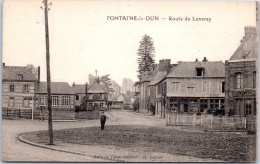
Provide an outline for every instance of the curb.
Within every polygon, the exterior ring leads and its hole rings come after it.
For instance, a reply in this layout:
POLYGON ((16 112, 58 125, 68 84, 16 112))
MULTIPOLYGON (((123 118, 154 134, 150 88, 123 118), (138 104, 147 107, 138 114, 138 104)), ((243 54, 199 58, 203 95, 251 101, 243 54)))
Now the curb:
POLYGON ((99 159, 108 160, 107 162, 127 162, 123 160, 117 160, 110 157, 105 157, 98 155, 87 154, 78 152, 75 152, 67 150, 55 148, 53 148, 50 146, 48 146, 41 144, 34 143, 27 140, 23 139, 23 135, 25 134, 20 134, 18 138, 21 142, 34 146, 47 149, 55 151, 63 152, 77 155, 80 155, 93 158, 95 159, 99 159))

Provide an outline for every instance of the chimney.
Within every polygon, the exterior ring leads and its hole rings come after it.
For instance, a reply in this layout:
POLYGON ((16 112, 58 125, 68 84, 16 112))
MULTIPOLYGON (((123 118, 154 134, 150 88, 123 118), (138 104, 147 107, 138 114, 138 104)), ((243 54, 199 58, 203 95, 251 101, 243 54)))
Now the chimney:
POLYGON ((38 81, 40 81, 40 66, 38 66, 38 81))
POLYGON ((2 67, 5 67, 5 63, 2 63, 2 67))
POLYGON ((197 58, 196 58, 195 62, 199 62, 197 58))
POLYGON ((72 86, 74 89, 75 85, 75 82, 73 82, 72 86))
POLYGON ((171 60, 169 59, 162 59, 164 60, 160 60, 159 63, 159 72, 164 71, 165 71, 169 72, 170 68, 170 66, 171 60))
POLYGON ((207 61, 206 57, 204 57, 203 62, 207 62, 208 60, 207 61))

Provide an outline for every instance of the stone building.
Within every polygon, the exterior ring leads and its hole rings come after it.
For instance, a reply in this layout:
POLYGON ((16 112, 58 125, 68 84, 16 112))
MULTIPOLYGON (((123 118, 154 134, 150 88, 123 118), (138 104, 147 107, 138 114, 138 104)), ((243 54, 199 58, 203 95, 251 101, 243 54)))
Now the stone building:
POLYGON ((2 107, 14 108, 21 109, 32 109, 36 106, 38 105, 35 97, 36 95, 36 91, 40 78, 40 67, 36 68, 31 65, 23 66, 5 66, 5 63, 3 63, 2 74, 2 107))
POLYGON ((165 105, 169 112, 177 113, 181 114, 188 113, 200 113, 205 112, 209 113, 224 114, 225 104, 224 105, 225 100, 224 99, 225 95, 224 91, 225 83, 225 64, 221 61, 208 61, 205 57, 204 60, 199 62, 196 58, 196 62, 181 62, 167 75, 165 80, 161 82, 162 87, 160 87, 160 83, 158 83, 157 88, 157 92, 165 92, 166 100, 166 104, 165 105))
POLYGON ((241 41, 239 46, 230 59, 225 62, 226 70, 226 89, 225 93, 226 103, 226 112, 230 115, 240 115, 244 116, 251 115, 256 115, 257 107, 256 109, 257 104, 256 99, 257 89, 257 60, 258 50, 257 37, 258 37, 257 33, 257 29, 254 27, 245 27, 245 35, 241 41))
MULTIPOLYGON (((71 88, 67 82, 51 82, 51 88, 52 104, 52 108, 53 110, 60 109, 70 110, 74 111, 75 109, 75 93, 72 87, 71 88)), ((37 89, 36 94, 37 99, 39 100, 38 104, 40 105, 36 106, 42 108, 47 109, 47 82, 40 82, 37 89)))

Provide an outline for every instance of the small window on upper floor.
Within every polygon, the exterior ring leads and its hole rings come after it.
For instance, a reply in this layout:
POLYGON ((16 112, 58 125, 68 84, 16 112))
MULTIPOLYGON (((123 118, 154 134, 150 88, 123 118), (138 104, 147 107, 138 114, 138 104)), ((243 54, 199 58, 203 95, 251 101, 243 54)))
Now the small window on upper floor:
POLYGON ((17 80, 23 80, 23 75, 21 74, 17 74, 17 80))
POLYGON ((196 74, 197 72, 196 76, 204 76, 205 72, 205 69, 203 68, 196 68, 196 74))

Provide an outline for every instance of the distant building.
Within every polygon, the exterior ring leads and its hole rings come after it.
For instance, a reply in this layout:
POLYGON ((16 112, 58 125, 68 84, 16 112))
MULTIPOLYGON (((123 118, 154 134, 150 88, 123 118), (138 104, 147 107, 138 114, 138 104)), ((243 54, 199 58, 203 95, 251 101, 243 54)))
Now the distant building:
POLYGON ((95 81, 92 85, 91 84, 87 90, 86 96, 84 100, 85 101, 86 109, 88 110, 92 110, 105 108, 108 102, 108 91, 105 85, 102 86, 99 82, 100 81, 95 81))
POLYGON ((77 109, 84 108, 84 98, 86 95, 86 87, 88 86, 86 82, 86 84, 77 84, 73 83, 72 86, 73 89, 75 93, 75 108, 77 109))
POLYGON ((40 78, 40 67, 36 68, 31 65, 23 66, 5 66, 5 63, 3 63, 2 74, 2 107, 25 109, 32 109, 36 107, 38 102, 35 97, 36 97, 36 91, 40 78))
POLYGON ((257 93, 257 54, 258 56, 257 29, 254 27, 245 27, 245 35, 241 41, 241 43, 235 52, 228 61, 225 62, 226 68, 226 90, 225 94, 226 100, 226 109, 228 114, 233 115, 240 115, 244 116, 251 115, 256 115, 257 109, 256 95, 257 93))
MULTIPOLYGON (((52 105, 52 109, 69 109, 74 110, 75 108, 75 93, 72 87, 66 82, 51 82, 51 91, 52 105)), ((39 101, 38 106, 41 107, 48 109, 47 108, 47 82, 40 82, 38 88, 36 92, 36 96, 39 101)))
POLYGON ((128 90, 130 92, 134 92, 134 91, 133 87, 134 83, 130 78, 124 78, 123 81, 121 89, 121 94, 127 94, 128 90))

